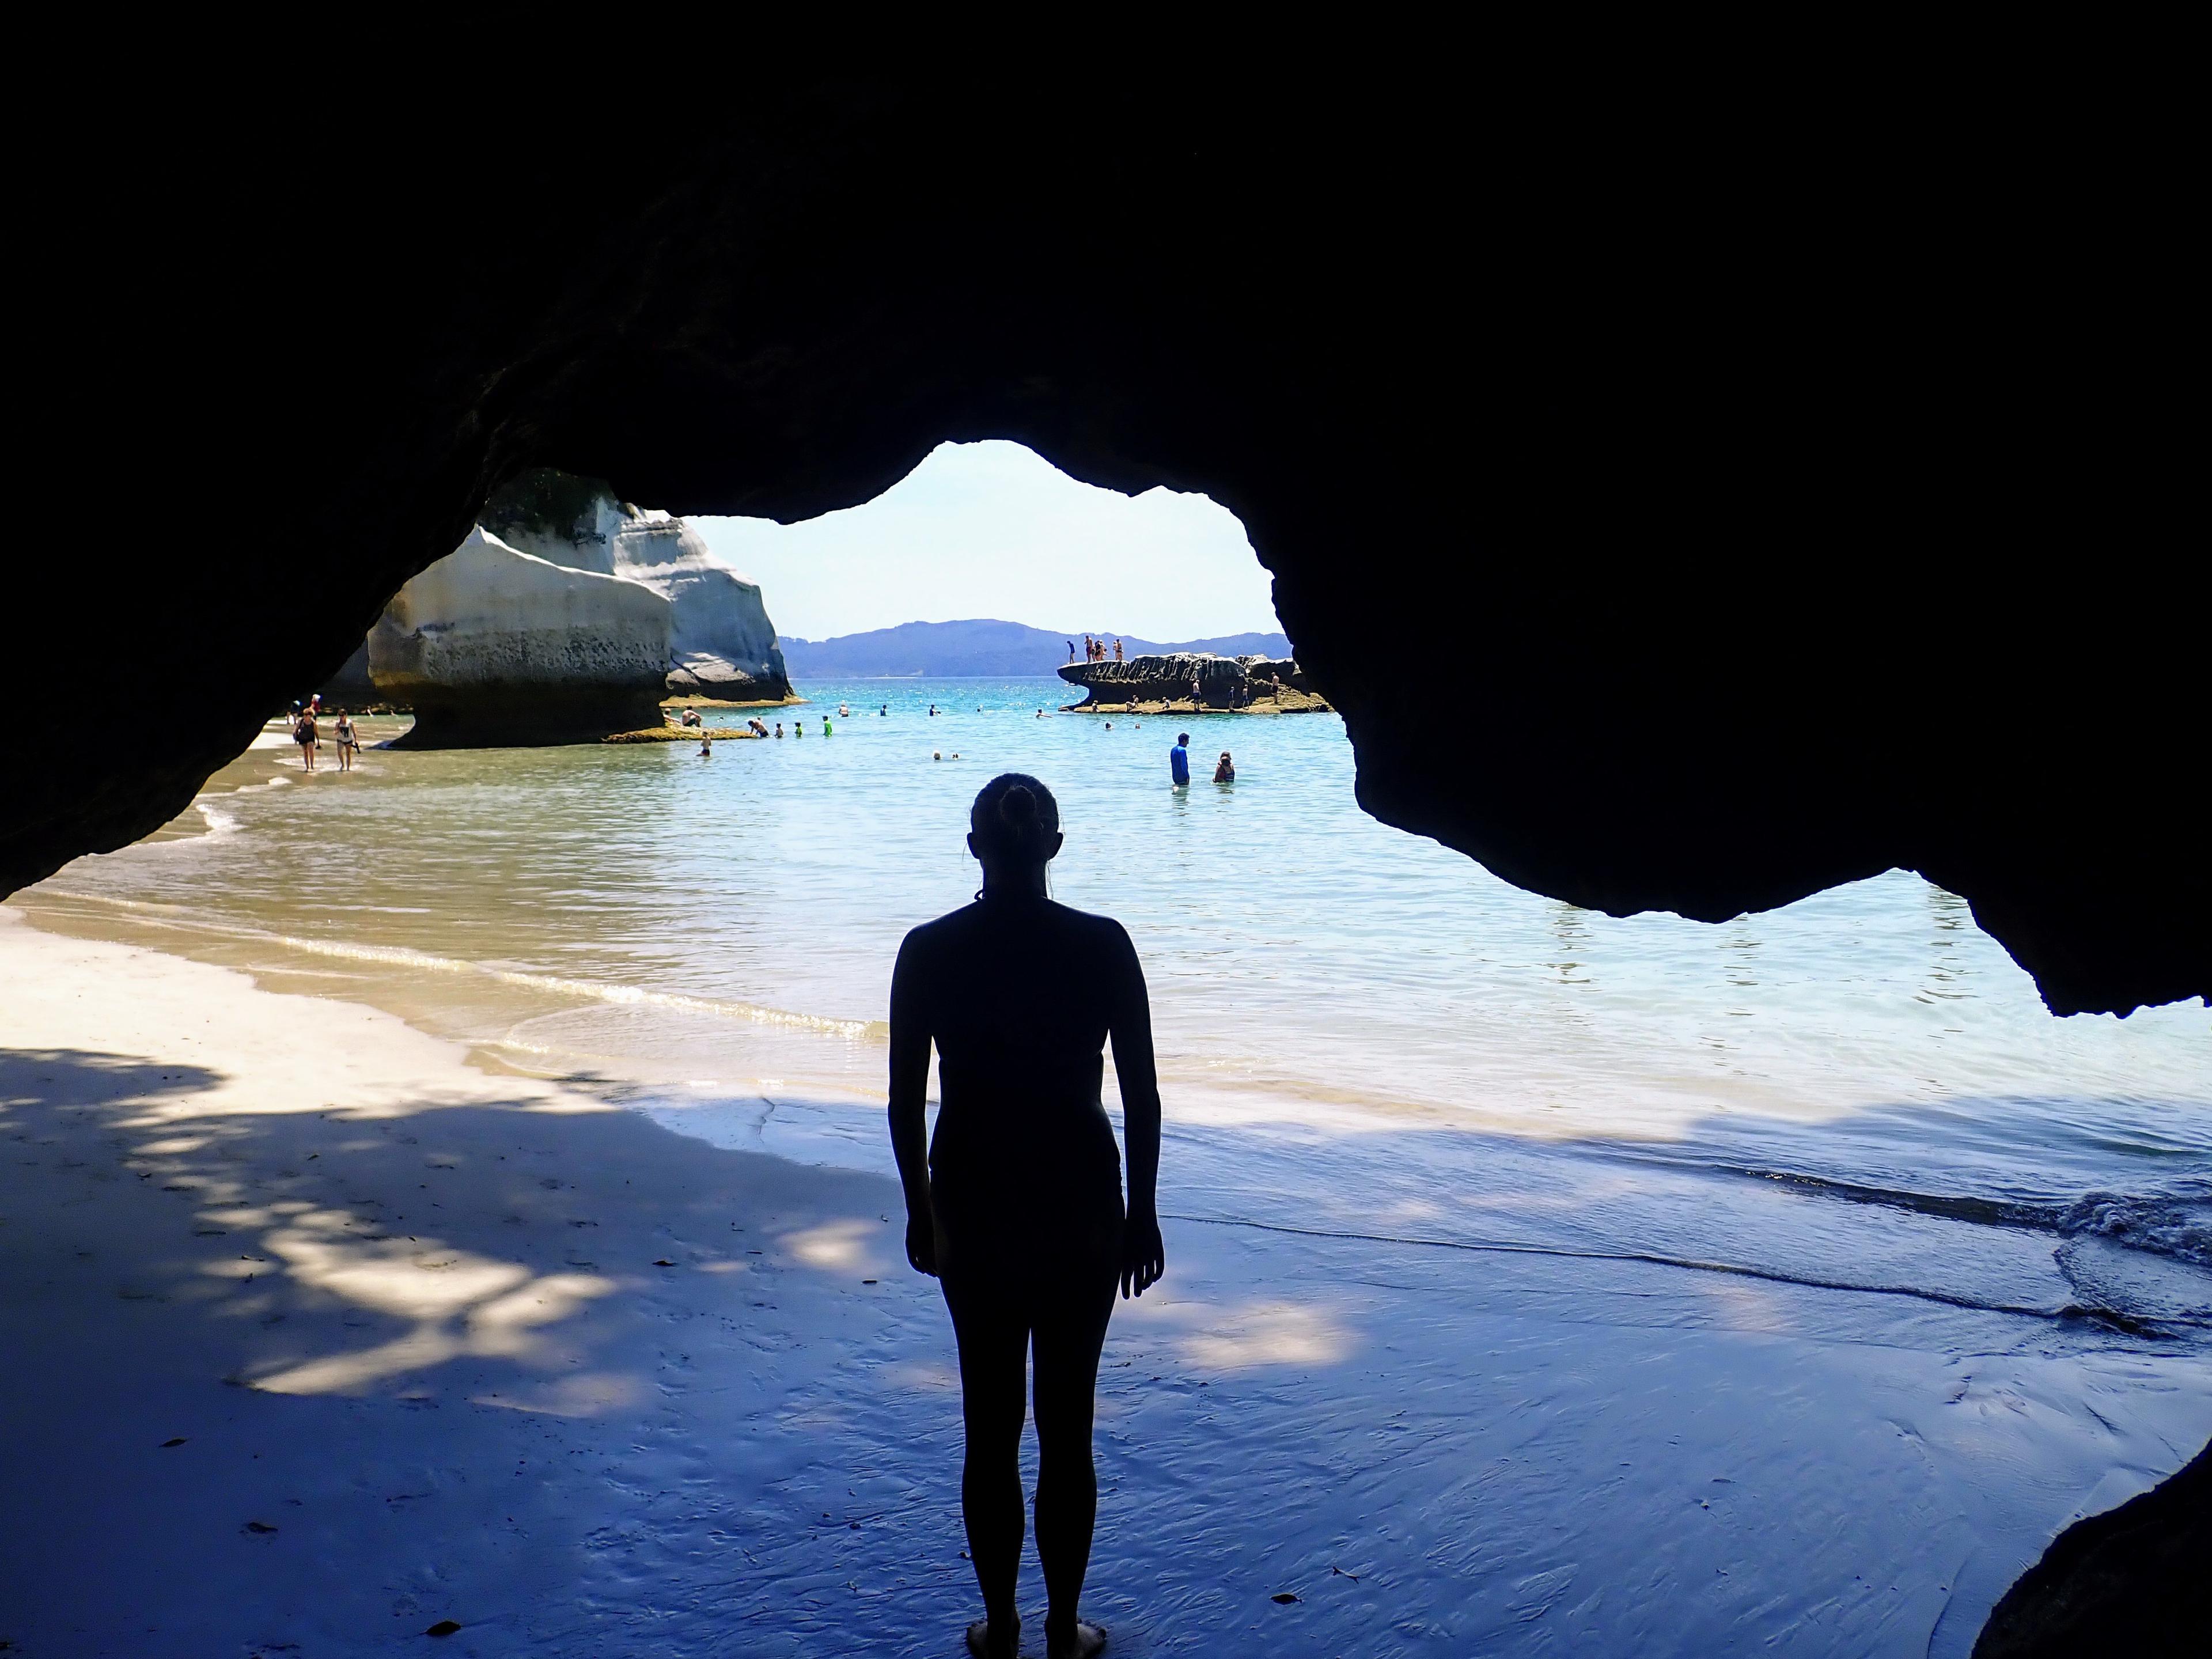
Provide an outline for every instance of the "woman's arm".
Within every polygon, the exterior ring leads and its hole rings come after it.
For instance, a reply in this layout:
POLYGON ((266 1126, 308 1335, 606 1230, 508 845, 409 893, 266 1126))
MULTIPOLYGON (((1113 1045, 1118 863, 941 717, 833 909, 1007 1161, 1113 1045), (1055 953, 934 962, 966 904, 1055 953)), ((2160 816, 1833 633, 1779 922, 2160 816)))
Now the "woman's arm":
POLYGON ((921 973, 912 934, 901 946, 891 987, 890 1024, 889 1124, 908 1211, 907 1250, 911 1266, 922 1273, 935 1275, 934 1231, 927 1169, 926 1095, 932 1040, 919 993, 921 973))
POLYGON ((1121 1286, 1123 1297, 1139 1296, 1164 1275, 1164 1249, 1156 1206, 1161 1134, 1161 1113, 1151 1030, 1148 996, 1139 962, 1125 931, 1115 927, 1119 948, 1109 956, 1115 981, 1109 989, 1110 1039, 1123 1107, 1128 1188, 1128 1214, 1125 1228, 1121 1286))

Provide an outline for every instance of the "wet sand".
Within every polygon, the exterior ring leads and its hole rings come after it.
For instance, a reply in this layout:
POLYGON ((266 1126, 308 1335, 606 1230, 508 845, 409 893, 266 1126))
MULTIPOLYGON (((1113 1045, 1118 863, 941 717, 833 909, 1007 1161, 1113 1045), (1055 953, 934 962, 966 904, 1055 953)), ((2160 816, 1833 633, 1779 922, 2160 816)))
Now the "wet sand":
MULTIPOLYGON (((956 1653, 974 1601, 957 1516, 959 1426, 949 1331, 933 1285, 902 1266, 896 1188, 883 1177, 708 1146, 568 1087, 483 1070, 459 1048, 356 1005, 260 991, 242 974, 124 945, 50 935, 0 911, 1 1261, 9 1472, 0 1512, 0 1636, 31 1654, 379 1653, 448 1619, 462 1626, 445 1652, 956 1653)), ((1168 1281, 1116 1317, 1100 1387, 1101 1523, 1088 1607, 1125 1653, 1963 1654, 1994 1598, 2068 1519, 2148 1486, 2212 1433, 2212 1378, 2203 1360, 2083 1342, 2002 1315, 1620 1262, 1486 1255, 1413 1243, 1170 1219, 1168 1281)), ((1033 1562, 1022 1601, 1042 1611, 1033 1562)))

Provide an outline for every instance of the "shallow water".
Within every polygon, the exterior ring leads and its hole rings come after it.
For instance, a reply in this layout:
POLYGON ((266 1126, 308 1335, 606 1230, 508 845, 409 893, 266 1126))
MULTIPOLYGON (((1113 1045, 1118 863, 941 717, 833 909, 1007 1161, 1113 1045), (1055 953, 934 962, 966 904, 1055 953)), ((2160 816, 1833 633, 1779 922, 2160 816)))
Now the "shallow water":
POLYGON ((1457 854, 1375 823, 1354 804, 1351 747, 1334 715, 1103 720, 1053 712, 1071 693, 1055 679, 811 685, 809 706, 775 712, 809 736, 721 744, 704 760, 689 744, 419 754, 372 750, 355 775, 301 777, 289 747, 258 749, 212 780, 196 811, 161 838, 73 866, 15 901, 47 925, 90 928, 251 969, 276 988, 362 998, 531 1072, 592 1077, 690 1133, 824 1160, 884 1167, 879 1115, 884 1005, 891 961, 906 927, 967 901, 976 878, 962 842, 968 799, 996 771, 1032 771, 1059 793, 1069 843, 1053 873, 1056 896, 1127 924, 1149 974, 1172 1143, 1162 1202, 1193 1217, 1465 1248, 1560 1250, 1881 1291, 2197 1346, 2212 1334, 2212 1022, 2201 1005, 2056 1021, 1959 898, 1899 872, 1715 927, 1662 915, 1615 920, 1511 889, 1457 854), (1188 728, 1199 777, 1231 748, 1239 781, 1170 789, 1165 750, 1188 728))

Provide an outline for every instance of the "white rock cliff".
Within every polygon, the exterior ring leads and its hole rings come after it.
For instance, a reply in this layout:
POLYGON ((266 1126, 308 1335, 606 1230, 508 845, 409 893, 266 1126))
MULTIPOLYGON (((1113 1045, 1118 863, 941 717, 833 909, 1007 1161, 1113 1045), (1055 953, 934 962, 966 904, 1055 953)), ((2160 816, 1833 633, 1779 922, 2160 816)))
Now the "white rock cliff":
POLYGON ((414 707, 417 724, 404 740, 420 747, 555 742, 657 723, 674 635, 674 606, 655 589, 613 575, 558 564, 515 548, 478 527, 454 551, 411 580, 391 602, 368 639, 368 670, 380 696, 414 707))
POLYGON ((714 560, 699 532, 685 520, 618 502, 605 490, 595 490, 567 523, 532 522, 515 511, 501 515, 495 526, 513 545, 556 563, 639 583, 662 595, 674 608, 674 623, 667 680, 668 693, 741 701, 781 698, 790 690, 785 663, 758 586, 714 560))
POLYGON ((402 742, 423 747, 562 742, 659 724, 659 702, 668 694, 739 702, 780 700, 790 694, 785 664, 758 587, 714 561, 698 532, 685 520, 618 502, 603 485, 547 471, 527 475, 488 505, 484 520, 455 551, 409 582, 389 605, 366 643, 366 665, 377 700, 413 707, 417 724, 402 742))

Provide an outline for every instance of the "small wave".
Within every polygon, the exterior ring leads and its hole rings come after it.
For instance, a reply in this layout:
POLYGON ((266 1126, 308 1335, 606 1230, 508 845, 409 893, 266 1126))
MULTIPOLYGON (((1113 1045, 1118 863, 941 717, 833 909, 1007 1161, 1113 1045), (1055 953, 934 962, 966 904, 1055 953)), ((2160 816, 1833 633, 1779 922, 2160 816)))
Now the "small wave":
POLYGON ((252 939, 327 958, 403 967, 417 971, 478 976, 507 985, 613 1005, 638 1006, 807 1030, 855 1039, 888 1041, 885 1023, 816 1015, 757 1005, 500 967, 399 947, 353 944, 285 934, 186 915, 176 908, 64 890, 52 890, 55 896, 158 915, 169 924, 234 938, 252 939))
POLYGON ((2151 1311, 2118 1304, 2134 1298, 2105 1293, 2084 1276, 2066 1275, 2078 1298, 2057 1304, 1997 1301, 1920 1285, 1885 1283, 1785 1271, 1778 1267, 1636 1249, 1601 1249, 1508 1239, 1459 1239, 1304 1227, 1238 1216, 1210 1216, 1162 1211, 1162 1218, 1216 1226, 1253 1229, 1290 1235, 1489 1255, 1528 1255, 1566 1260, 1632 1263, 1756 1280, 1802 1288, 1914 1300, 1964 1310, 2063 1323, 2082 1322, 2142 1338, 2169 1338, 2207 1327, 2206 1310, 2193 1304, 2151 1311))
POLYGON ((236 813, 222 803, 241 795, 259 793, 289 786, 290 780, 281 774, 259 782, 240 786, 235 789, 197 796, 191 804, 207 827, 204 839, 224 838, 240 832, 243 826, 236 813))
POLYGON ((2169 1256, 2212 1271, 2212 1182, 2192 1182, 2167 1193, 2140 1195, 2093 1192, 2063 1210, 2057 1229, 2070 1237, 2098 1237, 2149 1254, 2169 1256))
POLYGON ((2161 1190, 2135 1194, 2095 1191, 2077 1199, 2045 1200, 1931 1193, 1858 1182, 1808 1172, 1706 1159, 1680 1160, 1629 1152, 1628 1161, 1689 1168, 1719 1176, 1759 1182, 1843 1202, 1872 1205, 1974 1224, 2040 1231, 2064 1238, 2094 1237, 2131 1249, 2212 1270, 2212 1181, 2185 1180, 2161 1190))

